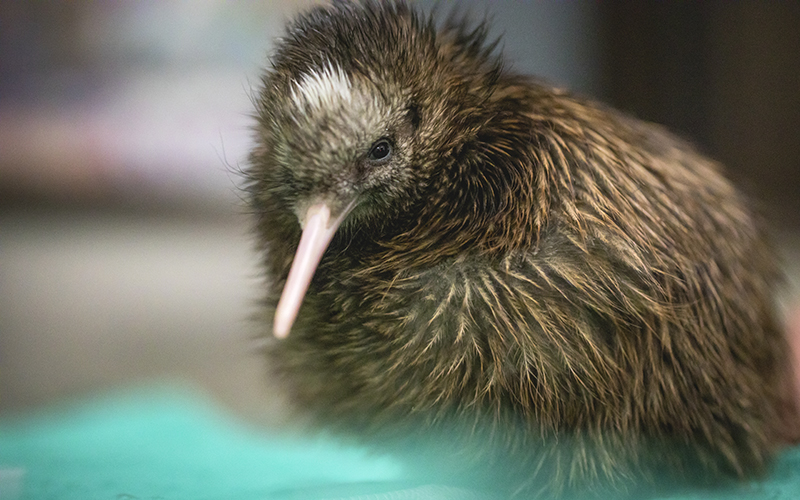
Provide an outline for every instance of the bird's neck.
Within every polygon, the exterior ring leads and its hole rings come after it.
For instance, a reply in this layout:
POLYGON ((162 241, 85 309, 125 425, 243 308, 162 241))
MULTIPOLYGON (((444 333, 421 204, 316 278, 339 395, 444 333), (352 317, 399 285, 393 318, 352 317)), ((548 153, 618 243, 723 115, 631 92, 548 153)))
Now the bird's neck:
POLYGON ((537 197, 531 165, 487 165, 484 158, 472 156, 453 166, 453 175, 441 176, 445 179, 456 179, 456 182, 442 182, 434 186, 430 197, 418 210, 415 218, 401 231, 390 233, 377 243, 381 250, 372 254, 372 263, 376 268, 401 270, 422 266, 434 266, 457 255, 468 253, 500 258, 514 251, 532 248, 537 244, 546 209, 537 197))

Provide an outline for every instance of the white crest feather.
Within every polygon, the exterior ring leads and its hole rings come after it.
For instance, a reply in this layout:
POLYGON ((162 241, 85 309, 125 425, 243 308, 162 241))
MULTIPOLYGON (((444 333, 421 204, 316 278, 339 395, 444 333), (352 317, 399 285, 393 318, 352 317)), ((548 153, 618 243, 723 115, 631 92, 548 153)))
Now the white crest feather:
POLYGON ((292 89, 292 99, 296 106, 302 109, 308 106, 319 108, 339 104, 349 103, 352 99, 350 80, 340 67, 329 64, 324 65, 321 71, 314 70, 302 76, 292 89))

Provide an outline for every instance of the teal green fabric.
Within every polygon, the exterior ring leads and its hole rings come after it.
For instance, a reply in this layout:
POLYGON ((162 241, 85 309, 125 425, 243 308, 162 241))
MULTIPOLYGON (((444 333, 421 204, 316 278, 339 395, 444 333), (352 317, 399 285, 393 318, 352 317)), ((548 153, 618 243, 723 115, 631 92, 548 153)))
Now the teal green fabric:
MULTIPOLYGON (((378 456, 358 447, 346 446, 326 437, 303 438, 285 436, 250 427, 216 408, 203 397, 187 391, 160 388, 104 397, 0 420, 0 500, 45 499, 171 500, 176 499, 395 499, 494 499, 491 493, 421 482, 390 456, 378 456)), ((783 453, 767 479, 722 491, 682 491, 679 487, 671 494, 660 498, 685 499, 718 498, 749 499, 800 499, 800 447, 783 453)))
POLYGON ((248 427, 219 412, 206 401, 195 395, 160 389, 103 398, 67 408, 57 408, 20 418, 7 419, 0 424, 0 469, 7 471, 1 476, 7 484, 17 479, 18 485, 6 484, 6 489, 17 488, 22 499, 221 499, 225 498, 258 499, 277 497, 293 490, 370 482, 392 482, 402 477, 401 467, 388 458, 371 456, 364 450, 339 446, 332 441, 321 438, 307 440, 274 435, 248 427))

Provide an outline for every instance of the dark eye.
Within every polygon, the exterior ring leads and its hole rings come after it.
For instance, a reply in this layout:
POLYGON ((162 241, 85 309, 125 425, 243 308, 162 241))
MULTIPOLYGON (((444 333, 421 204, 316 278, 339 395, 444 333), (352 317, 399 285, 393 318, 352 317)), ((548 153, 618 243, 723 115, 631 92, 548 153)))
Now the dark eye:
POLYGON ((373 144, 368 154, 368 160, 376 162, 381 162, 386 160, 390 157, 392 153, 392 149, 391 145, 387 139, 380 139, 373 144))

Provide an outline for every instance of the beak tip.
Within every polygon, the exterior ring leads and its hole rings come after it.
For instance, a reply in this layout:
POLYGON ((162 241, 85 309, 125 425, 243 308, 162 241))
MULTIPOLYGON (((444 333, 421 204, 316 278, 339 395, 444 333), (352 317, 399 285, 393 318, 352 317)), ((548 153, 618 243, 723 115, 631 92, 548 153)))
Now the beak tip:
POLYGON ((276 315, 275 320, 273 326, 273 334, 275 338, 280 339, 285 339, 288 335, 291 328, 291 321, 288 321, 280 315, 276 315))

